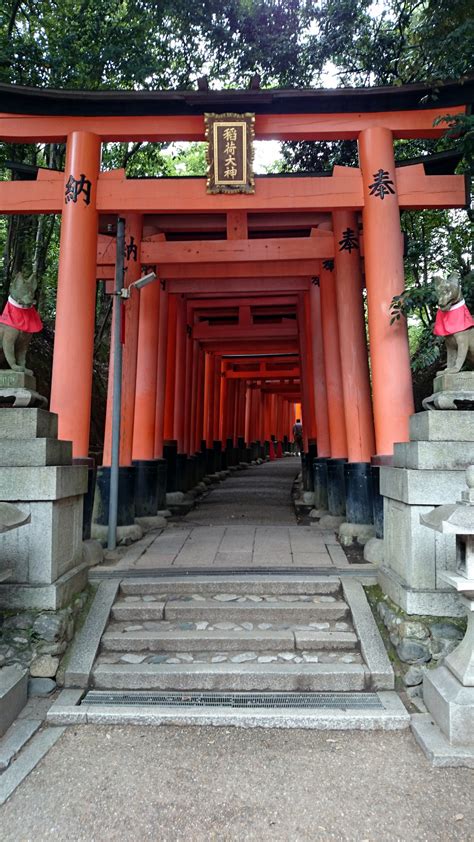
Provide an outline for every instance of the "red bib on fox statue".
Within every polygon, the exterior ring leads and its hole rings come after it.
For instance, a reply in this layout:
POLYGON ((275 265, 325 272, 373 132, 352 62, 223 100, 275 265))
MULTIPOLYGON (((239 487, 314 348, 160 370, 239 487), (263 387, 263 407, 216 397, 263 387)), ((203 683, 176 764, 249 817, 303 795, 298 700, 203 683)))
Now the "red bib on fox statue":
POLYGON ((434 335, 445 336, 464 331, 474 326, 474 321, 465 303, 464 298, 452 306, 449 310, 445 311, 438 309, 433 330, 434 335))
POLYGON ((9 295, 7 303, 0 318, 0 323, 16 329, 23 332, 30 333, 40 332, 43 327, 42 321, 35 307, 22 305, 17 302, 9 295))

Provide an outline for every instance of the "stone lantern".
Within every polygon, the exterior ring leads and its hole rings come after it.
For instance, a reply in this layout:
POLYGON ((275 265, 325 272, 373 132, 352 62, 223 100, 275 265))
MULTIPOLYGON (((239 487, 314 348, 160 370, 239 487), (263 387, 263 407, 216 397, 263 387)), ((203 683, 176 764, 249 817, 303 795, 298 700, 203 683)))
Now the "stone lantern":
POLYGON ((456 504, 440 506, 419 518, 422 524, 443 534, 454 534, 456 538, 456 570, 439 573, 443 580, 457 591, 463 604, 467 610, 468 620, 466 634, 457 648, 445 658, 442 666, 426 673, 423 685, 423 698, 431 717, 424 715, 414 718, 413 726, 416 737, 437 765, 465 765, 474 766, 474 464, 466 472, 467 490, 462 492, 460 501, 456 504))

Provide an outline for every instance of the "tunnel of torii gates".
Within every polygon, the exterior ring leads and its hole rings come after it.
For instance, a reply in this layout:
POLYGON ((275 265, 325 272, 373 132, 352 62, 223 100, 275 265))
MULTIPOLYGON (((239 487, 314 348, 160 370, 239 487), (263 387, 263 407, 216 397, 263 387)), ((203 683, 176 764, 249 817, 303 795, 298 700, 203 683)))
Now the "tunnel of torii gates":
MULTIPOLYGON (((39 168, 35 179, 0 182, 0 213, 62 214, 51 401, 51 410, 58 413, 60 438, 73 440, 74 458, 88 457, 97 281, 104 281, 112 292, 115 267, 115 237, 110 234, 120 214, 126 223, 125 287, 140 277, 143 267, 155 270, 160 281, 134 292, 124 306, 122 403, 120 464, 161 459, 167 443, 175 441, 181 465, 203 450, 235 449, 290 436, 296 413, 301 411, 305 453, 364 465, 392 454, 394 443, 408 439, 408 418, 414 410, 406 325, 401 321, 390 324, 390 301, 405 288, 400 209, 465 208, 467 201, 465 177, 453 174, 453 156, 436 156, 413 162, 395 163, 393 139, 441 137, 447 125, 435 123, 442 114, 465 114, 472 99, 473 80, 439 84, 434 100, 429 85, 369 89, 130 92, 70 92, 0 86, 0 139, 16 143, 67 143, 65 173, 39 168), (329 175, 256 176, 254 194, 207 194, 205 178, 127 178, 125 170, 101 171, 101 142, 204 141, 204 113, 254 112, 255 138, 294 141, 358 140, 359 167, 335 166, 329 175), (69 176, 90 181, 89 194, 66 201, 69 176), (370 372, 364 314, 364 294, 367 298, 370 372), (381 170, 387 187, 375 187, 381 170)), ((103 464, 111 465, 111 359, 103 464)), ((177 487, 183 490, 190 481, 184 468, 177 487)))

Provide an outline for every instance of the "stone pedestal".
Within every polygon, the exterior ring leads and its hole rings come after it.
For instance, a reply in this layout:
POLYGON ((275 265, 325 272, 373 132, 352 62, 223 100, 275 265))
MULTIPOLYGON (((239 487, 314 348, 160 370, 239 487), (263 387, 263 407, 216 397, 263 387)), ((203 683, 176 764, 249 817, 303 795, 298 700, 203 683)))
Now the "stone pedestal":
POLYGON ((17 372, 9 369, 5 370, 0 370, 0 407, 41 407, 45 408, 47 405, 47 400, 36 391, 36 379, 31 375, 21 372, 17 372))
POLYGON ((30 522, 20 529, 0 534, 0 557, 12 572, 7 583, 0 584, 0 608, 31 608, 55 610, 64 606, 74 594, 83 589, 87 579, 87 566, 82 559, 82 535, 83 495, 87 489, 87 467, 72 464, 72 443, 57 440, 57 416, 43 409, 27 408, 1 408, 0 413, 0 500, 13 502, 26 514, 30 515, 30 522))
POLYGON ((466 410, 474 410, 474 371, 465 371, 453 373, 440 372, 435 378, 433 384, 433 394, 422 402, 424 409, 449 410, 455 410, 459 408, 466 410))
POLYGON ((474 461, 474 412, 450 410, 442 412, 424 411, 410 418, 410 442, 396 445, 392 466, 380 467, 380 489, 384 499, 384 561, 378 572, 379 583, 384 592, 409 614, 425 614, 437 616, 458 616, 464 613, 455 594, 443 579, 443 573, 455 570, 455 535, 435 533, 420 524, 420 516, 439 506, 457 500, 465 486, 465 468, 474 461))

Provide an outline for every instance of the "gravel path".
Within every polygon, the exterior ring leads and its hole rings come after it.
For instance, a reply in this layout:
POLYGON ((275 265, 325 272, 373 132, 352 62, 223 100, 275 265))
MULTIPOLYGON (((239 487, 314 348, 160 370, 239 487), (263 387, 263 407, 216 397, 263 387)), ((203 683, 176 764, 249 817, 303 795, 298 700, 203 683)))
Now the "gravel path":
POLYGON ((474 839, 473 771, 463 770, 432 770, 409 732, 320 732, 198 728, 71 727, 0 811, 1 842, 38 842, 49 839, 100 842, 112 840, 147 840, 199 842, 206 840, 319 840, 392 842, 396 840, 427 842, 474 839))

